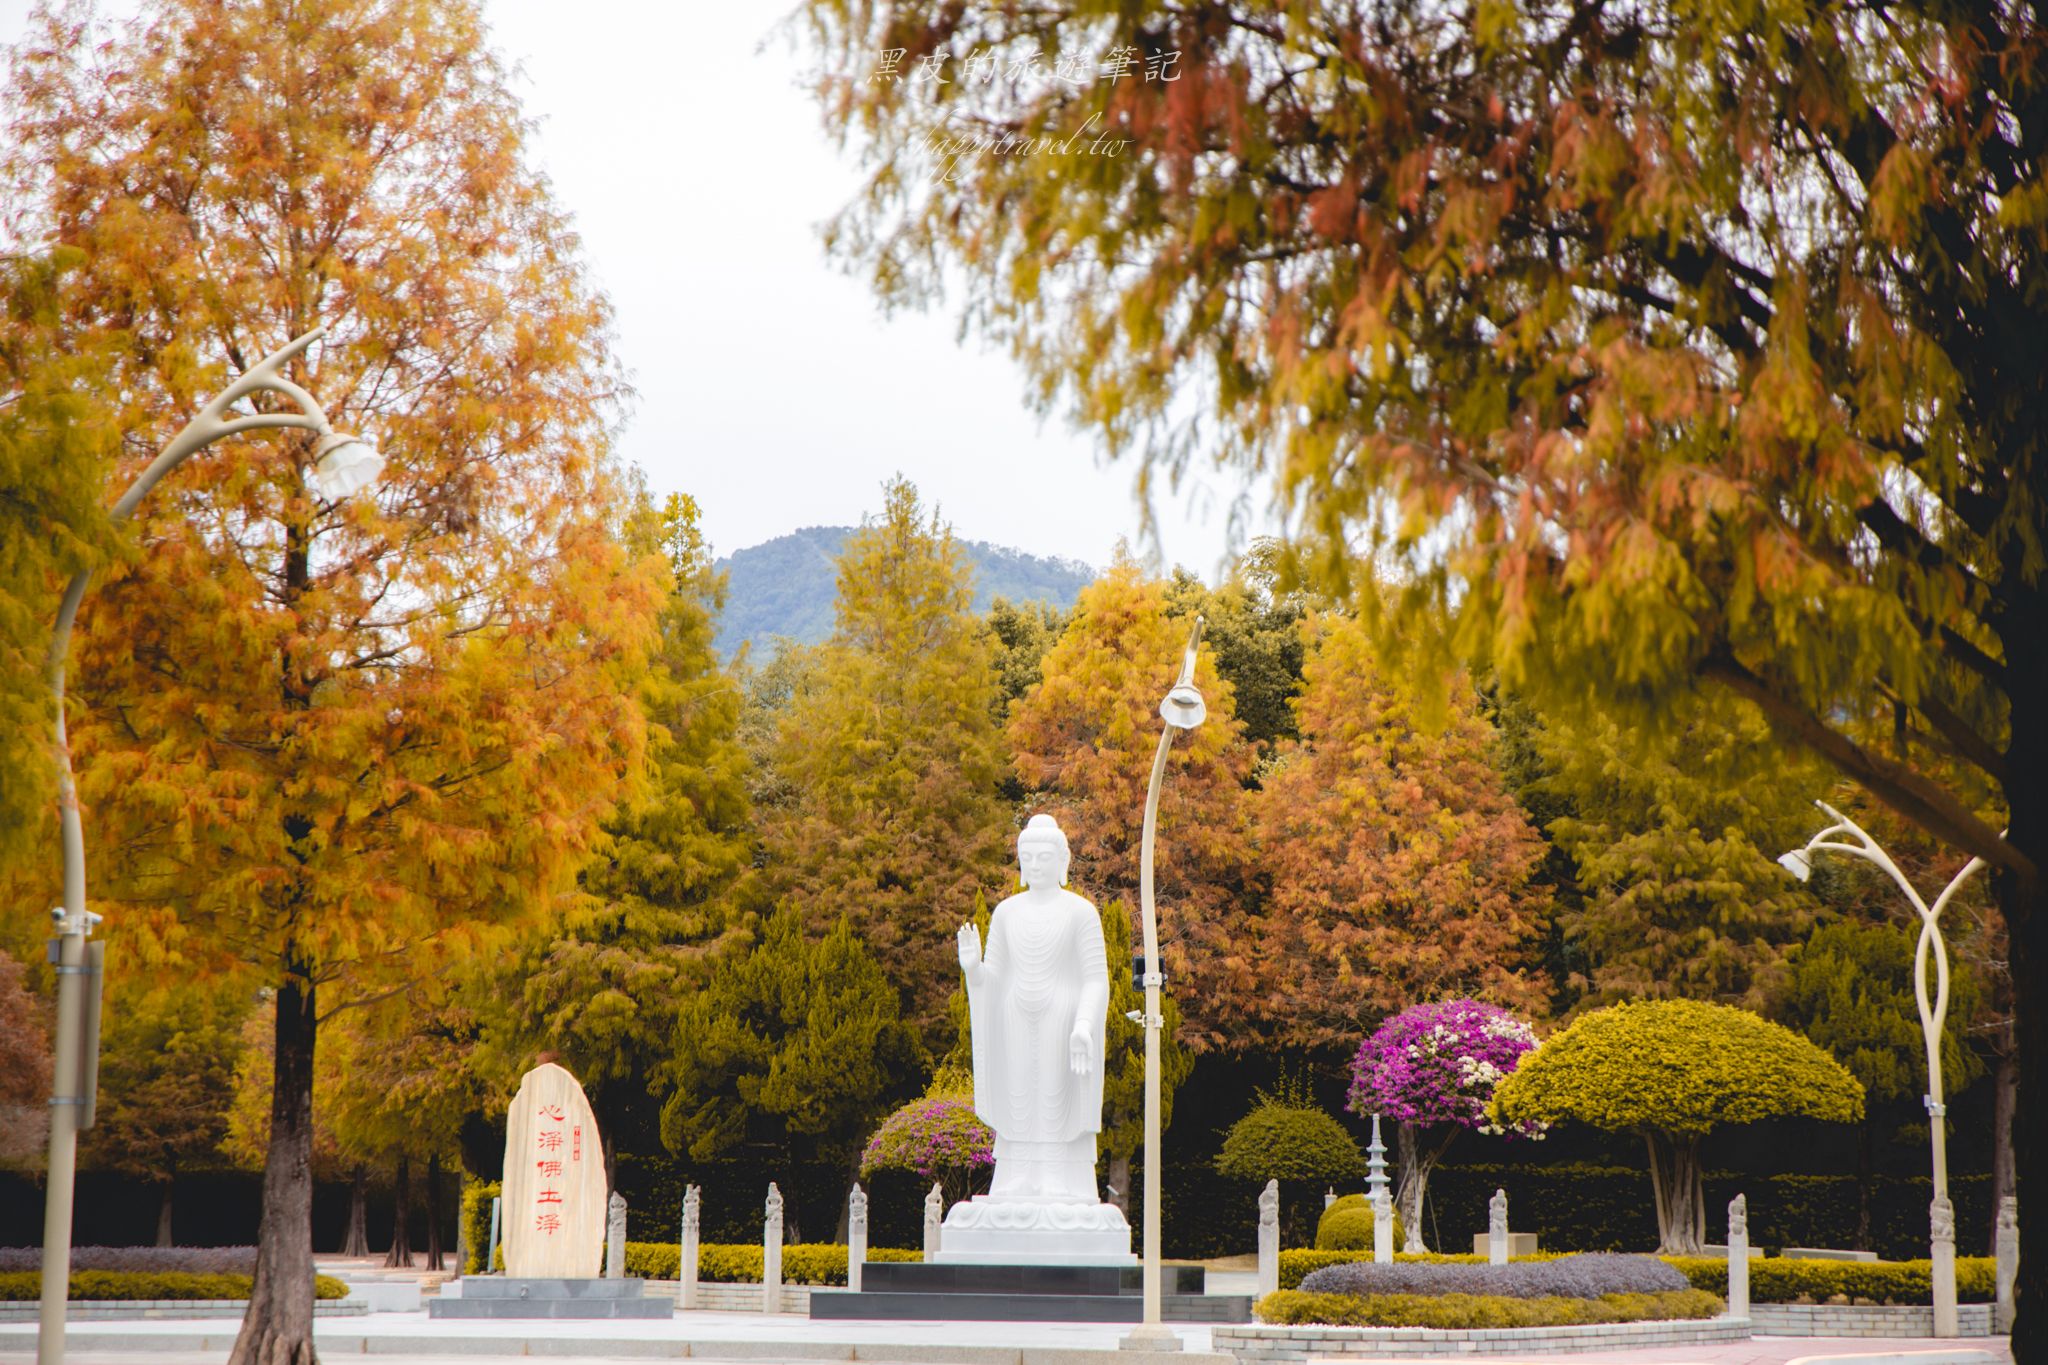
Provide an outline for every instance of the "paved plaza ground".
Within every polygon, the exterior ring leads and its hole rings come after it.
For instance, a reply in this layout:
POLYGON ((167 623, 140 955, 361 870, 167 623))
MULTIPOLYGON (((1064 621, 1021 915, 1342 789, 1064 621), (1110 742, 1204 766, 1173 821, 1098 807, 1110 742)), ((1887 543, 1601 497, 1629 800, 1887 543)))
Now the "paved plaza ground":
MULTIPOLYGON (((323 1356, 375 1355, 382 1365, 445 1365, 451 1356, 473 1365, 543 1356, 558 1360, 702 1359, 750 1362, 848 1360, 887 1365, 1140 1365, 1140 1359, 1117 1349, 1126 1328, 1117 1325, 1067 1324, 812 1321, 790 1315, 692 1311, 665 1321, 568 1323, 431 1321, 423 1311, 321 1320, 315 1334, 323 1356)), ((1908 1340, 1758 1338, 1738 1343, 1597 1353, 1455 1358, 1468 1361, 1525 1359, 1550 1365, 1582 1360, 1640 1365, 1788 1365, 1792 1361, 1852 1357, 1914 1365, 2012 1360, 2006 1339, 1908 1340)), ((233 1318, 196 1321, 87 1322, 71 1328, 70 1365, 138 1365, 139 1354, 151 1365, 216 1365, 225 1360, 238 1324, 233 1318)), ((24 1365, 34 1357, 34 1324, 0 1324, 0 1365, 24 1365)), ((1191 1362, 1218 1365, 1206 1326, 1176 1328, 1191 1362)), ((1145 1365, 1164 1359, 1148 1353, 1145 1365)))

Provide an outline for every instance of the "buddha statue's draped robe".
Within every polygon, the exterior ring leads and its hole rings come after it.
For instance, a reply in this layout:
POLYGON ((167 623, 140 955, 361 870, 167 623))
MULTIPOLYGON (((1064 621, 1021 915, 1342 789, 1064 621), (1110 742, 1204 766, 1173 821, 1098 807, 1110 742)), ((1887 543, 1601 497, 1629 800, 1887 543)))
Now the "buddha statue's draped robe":
POLYGON ((1093 1160, 1093 1137, 1101 1128, 1107 1010, 1109 993, 1104 941, 1096 908, 1083 897, 1062 889, 1050 894, 1026 892, 1005 899, 992 913, 980 982, 968 982, 976 1112, 1004 1144, 1088 1142, 1090 1166, 1093 1160), (1076 1074, 1070 1064, 1070 1042, 1078 1024, 1085 1028, 1091 1051, 1087 1074, 1076 1074))

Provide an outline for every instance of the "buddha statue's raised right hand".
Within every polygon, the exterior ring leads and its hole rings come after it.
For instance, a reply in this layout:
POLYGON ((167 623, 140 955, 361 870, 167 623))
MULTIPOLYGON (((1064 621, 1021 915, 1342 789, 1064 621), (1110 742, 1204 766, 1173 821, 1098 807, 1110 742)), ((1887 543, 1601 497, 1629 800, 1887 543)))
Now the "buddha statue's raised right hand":
POLYGON ((958 930, 957 939, 959 958, 962 969, 971 976, 982 963, 982 946, 979 934, 971 923, 963 923, 958 930))

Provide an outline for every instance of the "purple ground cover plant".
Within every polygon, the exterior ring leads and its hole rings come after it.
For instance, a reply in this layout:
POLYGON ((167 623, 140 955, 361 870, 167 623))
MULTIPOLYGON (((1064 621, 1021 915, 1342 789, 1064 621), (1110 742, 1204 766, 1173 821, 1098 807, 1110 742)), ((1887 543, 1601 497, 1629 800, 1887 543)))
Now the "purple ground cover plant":
POLYGON ((1396 1262, 1391 1264, 1355 1263, 1324 1267, 1305 1276, 1299 1286, 1303 1293, 1374 1294, 1477 1294, 1523 1298, 1560 1297, 1595 1298, 1608 1293, 1650 1293, 1683 1290, 1691 1286, 1686 1276, 1674 1267, 1650 1256, 1597 1253, 1568 1256, 1550 1261, 1522 1262, 1499 1266, 1461 1263, 1396 1262))

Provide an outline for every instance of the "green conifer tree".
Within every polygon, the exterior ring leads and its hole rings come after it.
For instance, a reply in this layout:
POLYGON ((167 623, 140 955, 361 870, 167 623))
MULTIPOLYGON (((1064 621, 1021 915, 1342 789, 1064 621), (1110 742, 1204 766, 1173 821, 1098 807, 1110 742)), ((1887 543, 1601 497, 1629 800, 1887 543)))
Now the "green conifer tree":
MULTIPOLYGON (((670 1091, 661 1111, 661 1138, 670 1150, 698 1162, 749 1149, 791 1163, 822 1160, 843 1164, 851 1171, 861 1143, 882 1116, 913 1091, 926 1059, 916 1034, 900 1017, 897 993, 843 915, 820 941, 807 940, 801 911, 786 902, 767 920, 752 950, 720 957, 703 989, 682 1001, 665 1076, 670 1091)), ((785 1188, 787 1236, 799 1241, 796 1191, 785 1188)))
POLYGON ((1633 733, 1610 715, 1546 713, 1535 742, 1549 773, 1536 782, 1536 790, 1568 811, 1548 821, 1549 837, 1575 861, 1580 903, 1561 914, 1564 934, 1584 964, 1584 977, 1571 983, 1601 1001, 1643 997, 1688 997, 1757 1006, 1767 1002, 1780 977, 1784 952, 1811 928, 1816 903, 1773 862, 1778 852, 1803 842, 1812 825, 1811 796, 1827 788, 1825 773, 1812 758, 1785 751, 1752 705, 1724 694, 1694 694, 1675 703, 1674 721, 1662 733, 1633 733))
POLYGON ((840 562, 836 632, 813 655, 781 717, 773 753, 777 777, 788 785, 788 804, 764 815, 763 833, 774 894, 794 905, 816 933, 845 915, 903 998, 906 1017, 936 1037, 946 1030, 947 964, 954 961, 953 931, 970 910, 977 889, 1000 882, 1009 820, 998 793, 1005 766, 996 716, 998 691, 988 629, 972 612, 971 565, 946 526, 921 508, 915 487, 900 478, 885 486, 885 509, 849 538, 840 562))
MULTIPOLYGON (((1858 1157, 1859 1200, 1856 1246, 1870 1250, 1876 1107, 1927 1093, 1926 1049, 1913 988, 1915 935, 1895 925, 1841 921, 1820 927, 1788 954, 1787 977, 1779 1002, 1780 1017, 1835 1057, 1864 1087, 1868 1106, 1859 1128, 1858 1157)), ((1941 1057, 1945 1094, 1953 1096, 1983 1072, 1982 1062, 1963 1040, 1963 1030, 1981 1006, 1979 985, 1967 965, 1953 962, 1941 1057)))

